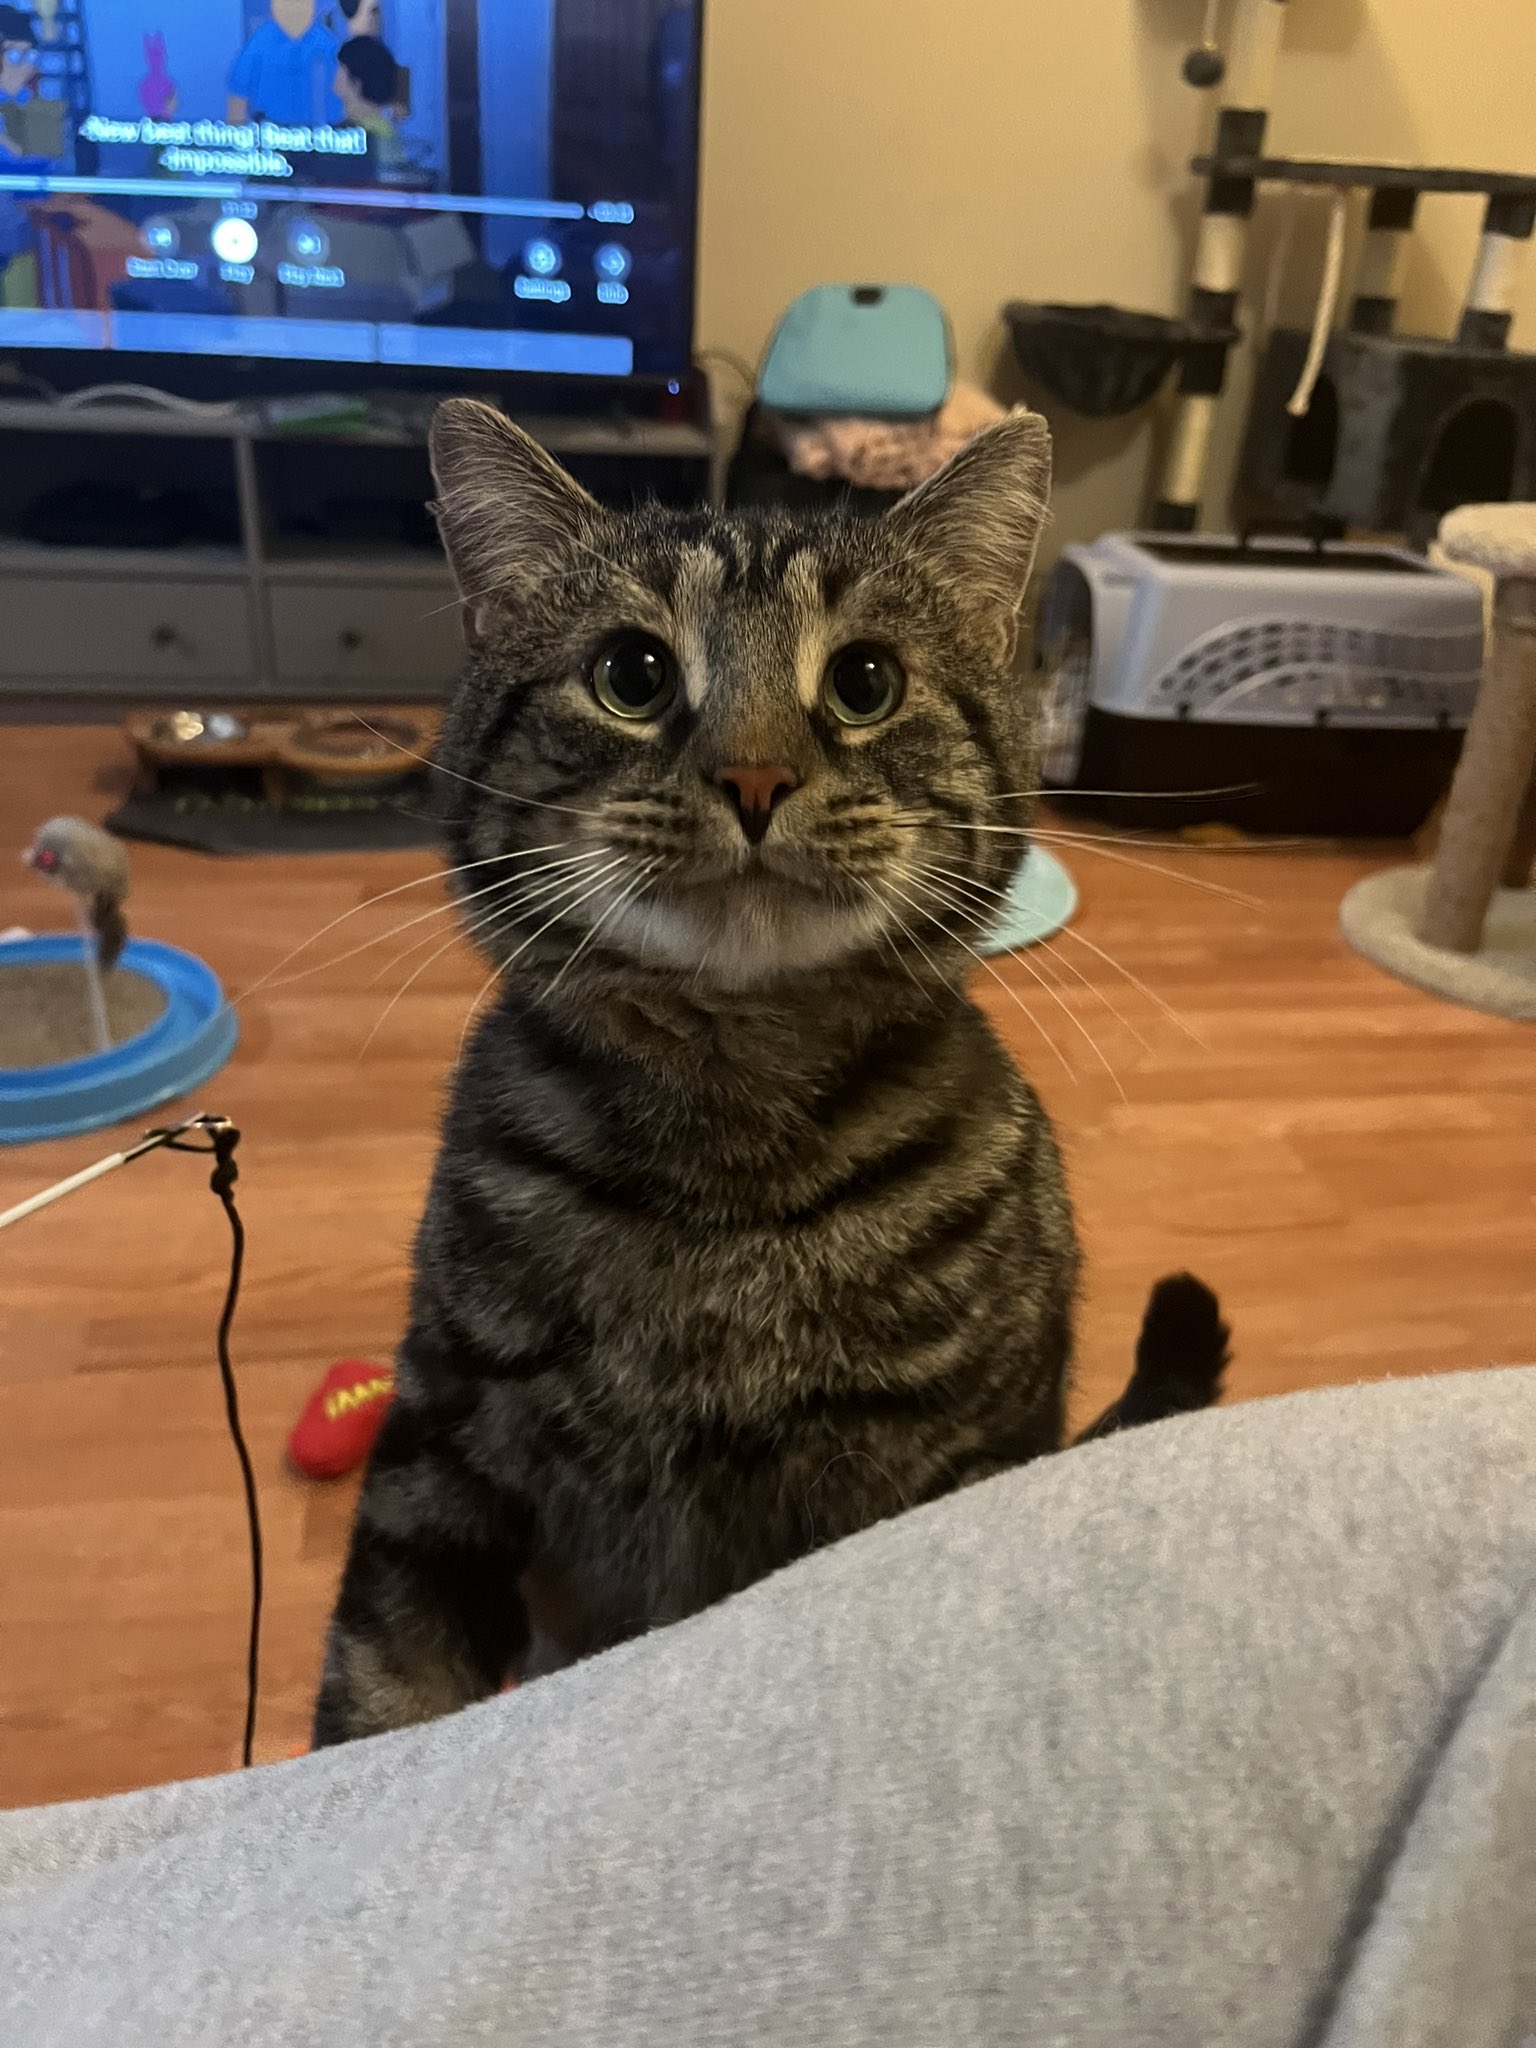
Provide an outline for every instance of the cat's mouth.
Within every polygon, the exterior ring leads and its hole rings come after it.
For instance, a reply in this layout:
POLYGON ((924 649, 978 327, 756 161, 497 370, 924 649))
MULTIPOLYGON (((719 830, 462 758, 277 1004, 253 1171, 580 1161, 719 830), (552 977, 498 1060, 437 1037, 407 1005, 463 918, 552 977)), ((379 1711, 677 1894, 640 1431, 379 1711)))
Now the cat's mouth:
POLYGON ((848 891, 835 872, 807 859, 766 858, 755 850, 744 864, 690 873, 685 871, 668 877, 668 893, 697 901, 703 897, 745 905, 778 905, 797 900, 822 906, 848 901, 848 891))
POLYGON ((621 916, 620 923, 643 956, 705 975, 723 987, 745 988, 763 984, 787 972, 802 972, 827 966, 870 942, 880 925, 872 890, 865 902, 857 889, 828 872, 819 876, 809 869, 788 873, 768 862, 735 869, 673 874, 621 916))

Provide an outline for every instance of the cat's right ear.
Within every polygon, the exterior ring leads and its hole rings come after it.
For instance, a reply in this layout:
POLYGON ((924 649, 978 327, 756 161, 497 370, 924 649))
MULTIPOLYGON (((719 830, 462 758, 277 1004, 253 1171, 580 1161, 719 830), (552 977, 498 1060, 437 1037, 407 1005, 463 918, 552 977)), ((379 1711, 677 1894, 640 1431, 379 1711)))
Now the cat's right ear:
POLYGON ((1019 612, 1048 503, 1051 473, 1051 440, 1044 418, 1019 407, 980 432, 960 448, 940 470, 905 496, 883 516, 886 530, 912 548, 948 588, 956 604, 974 614, 993 635, 1002 663, 1012 659, 1019 612))
POLYGON ((472 645, 483 639, 487 617, 498 601, 527 599, 575 551, 597 545, 606 517, 601 507, 531 438, 496 409, 473 399, 458 398, 445 401, 434 418, 430 442, 431 463, 438 496, 433 508, 461 597, 466 635, 472 645))

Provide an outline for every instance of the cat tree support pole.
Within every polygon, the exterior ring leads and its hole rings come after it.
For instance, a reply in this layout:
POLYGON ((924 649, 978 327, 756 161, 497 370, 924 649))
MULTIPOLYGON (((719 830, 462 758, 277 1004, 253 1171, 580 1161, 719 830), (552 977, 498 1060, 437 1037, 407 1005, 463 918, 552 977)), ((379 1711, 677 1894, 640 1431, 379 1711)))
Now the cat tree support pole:
POLYGON ((1381 187, 1372 192, 1360 254, 1349 321, 1351 331, 1388 336, 1393 331, 1406 261, 1407 246, 1416 216, 1418 191, 1405 187, 1381 187))
POLYGON ((1196 527, 1207 477, 1212 439, 1236 328, 1242 267, 1256 187, 1252 176, 1226 173, 1223 163, 1258 157, 1262 149, 1279 52, 1286 0, 1237 0, 1198 240, 1186 318, 1198 337, 1185 348, 1180 371, 1178 412, 1152 523, 1160 531, 1188 532, 1196 527))
POLYGON ((1536 225, 1536 198, 1496 194, 1489 197, 1472 277, 1460 319, 1457 340, 1464 347, 1504 350, 1512 323, 1515 289, 1519 268, 1536 225))

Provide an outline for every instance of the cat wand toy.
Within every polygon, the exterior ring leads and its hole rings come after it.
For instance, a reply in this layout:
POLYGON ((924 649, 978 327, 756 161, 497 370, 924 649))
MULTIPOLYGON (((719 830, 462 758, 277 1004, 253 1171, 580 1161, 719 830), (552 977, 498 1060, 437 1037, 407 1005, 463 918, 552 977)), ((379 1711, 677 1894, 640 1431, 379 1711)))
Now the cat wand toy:
POLYGON ((199 1114, 173 1126, 148 1131, 137 1143, 104 1158, 0 1213, 0 1230, 18 1222, 114 1171, 162 1147, 174 1145, 189 1133, 200 1132, 221 1136, 235 1129, 229 1118, 215 1114, 199 1114))
POLYGON ((225 1406, 226 1422, 241 1474, 250 1546, 251 1596, 246 1662, 246 1702, 240 1752, 243 1768, 252 1764, 259 1691, 259 1660, 264 1571, 262 1532, 254 1469, 243 1431, 229 1340, 239 1296, 245 1249, 245 1231, 233 1194, 238 1175, 234 1156, 242 1134, 230 1118, 219 1114, 200 1113, 171 1126, 146 1131, 139 1141, 98 1161, 0 1213, 0 1231, 160 1148, 209 1156, 215 1161, 209 1184, 223 1207, 231 1233, 231 1264, 215 1339, 215 1352, 225 1406))

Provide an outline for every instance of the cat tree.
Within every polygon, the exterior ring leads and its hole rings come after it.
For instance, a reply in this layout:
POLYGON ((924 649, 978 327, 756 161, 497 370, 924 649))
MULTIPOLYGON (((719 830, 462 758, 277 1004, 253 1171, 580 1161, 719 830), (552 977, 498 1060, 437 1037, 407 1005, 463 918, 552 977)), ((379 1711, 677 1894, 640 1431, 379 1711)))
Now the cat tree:
POLYGON ((1227 47, 1218 52, 1210 35, 1185 65, 1186 78, 1220 95, 1213 145, 1191 165, 1206 185, 1185 315, 1173 320, 1112 307, 1013 305, 1006 312, 1019 360, 1063 402, 1088 414, 1125 413, 1148 401, 1177 364, 1178 410, 1150 524, 1162 532, 1189 532, 1199 524, 1231 351, 1242 336, 1241 282, 1251 220, 1262 188, 1332 190, 1336 201, 1330 260, 1313 335, 1278 329, 1264 341, 1238 485, 1245 512, 1306 523, 1351 524, 1427 540, 1441 515, 1460 503, 1536 496, 1536 356, 1507 349, 1516 274, 1536 225, 1536 177, 1453 168, 1274 156, 1264 148, 1287 0, 1237 0, 1227 47), (1403 336, 1394 331, 1400 281, 1419 198, 1431 191, 1483 198, 1482 238, 1454 337, 1403 336), (1343 221, 1350 194, 1371 195, 1346 325, 1330 337, 1332 303, 1342 296, 1343 221))

